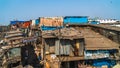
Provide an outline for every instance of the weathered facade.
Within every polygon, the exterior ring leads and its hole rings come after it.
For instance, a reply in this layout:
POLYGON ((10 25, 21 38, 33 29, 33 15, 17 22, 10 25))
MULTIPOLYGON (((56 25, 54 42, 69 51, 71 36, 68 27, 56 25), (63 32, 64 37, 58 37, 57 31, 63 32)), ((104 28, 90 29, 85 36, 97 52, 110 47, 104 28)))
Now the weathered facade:
POLYGON ((39 26, 63 26, 63 18, 61 17, 42 17, 40 18, 40 22, 39 26))
MULTIPOLYGON (((93 66, 97 67, 101 67, 105 65, 107 66, 105 67, 110 67, 116 63, 113 61, 119 57, 115 56, 116 53, 117 55, 119 48, 119 44, 116 43, 103 36, 98 33, 93 31, 90 27, 78 27, 74 29, 70 28, 66 28, 60 29, 53 31, 45 31, 42 33, 42 37, 44 38, 45 53, 44 55, 48 62, 47 61, 48 68, 55 65, 48 65, 53 63, 50 62, 55 62, 56 60, 57 67, 68 64, 68 67, 65 68, 70 68, 70 65, 71 63, 75 65, 74 66, 78 68, 80 66, 78 65, 86 66, 83 63, 93 66), (100 59, 100 62, 97 61, 100 59), (114 62, 113 64, 110 63, 114 62), (99 65, 95 64, 98 63, 99 65), (114 60, 110 60, 113 59, 115 59, 114 60), (75 62, 70 62, 73 61, 75 62), (90 62, 92 63, 89 63, 90 62)), ((53 66, 52 68, 54 68, 53 66)))
POLYGON ((45 56, 44 54, 45 58, 49 61, 46 63, 51 64, 53 65, 50 65, 50 67, 57 68, 59 67, 59 60, 61 64, 61 62, 70 61, 70 60, 66 60, 69 59, 71 59, 71 60, 72 61, 77 60, 81 60, 83 58, 84 54, 83 55, 84 51, 84 40, 82 34, 74 29, 75 28, 65 28, 61 29, 53 31, 44 31, 42 34, 43 40, 44 38, 45 48, 44 46, 45 50, 45 56), (56 62, 57 65, 54 65, 51 63, 56 62), (70 58, 74 58, 72 59, 70 58), (78 58, 75 58, 76 57, 78 58), (50 61, 52 62, 49 62, 50 61))

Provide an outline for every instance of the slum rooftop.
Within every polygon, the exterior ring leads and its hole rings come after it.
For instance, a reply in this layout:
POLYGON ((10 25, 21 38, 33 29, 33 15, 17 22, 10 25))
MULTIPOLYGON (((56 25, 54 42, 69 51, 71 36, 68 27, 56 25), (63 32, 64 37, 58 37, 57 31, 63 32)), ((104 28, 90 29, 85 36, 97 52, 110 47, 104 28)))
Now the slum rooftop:
POLYGON ((118 44, 103 36, 98 33, 93 31, 92 29, 88 28, 75 28, 77 29, 73 28, 62 28, 64 29, 49 31, 43 31, 42 33, 42 37, 45 38, 55 38, 59 37, 63 39, 73 39, 71 40, 75 39, 84 38, 85 42, 85 49, 88 50, 108 50, 115 49, 119 49, 119 44, 118 44))

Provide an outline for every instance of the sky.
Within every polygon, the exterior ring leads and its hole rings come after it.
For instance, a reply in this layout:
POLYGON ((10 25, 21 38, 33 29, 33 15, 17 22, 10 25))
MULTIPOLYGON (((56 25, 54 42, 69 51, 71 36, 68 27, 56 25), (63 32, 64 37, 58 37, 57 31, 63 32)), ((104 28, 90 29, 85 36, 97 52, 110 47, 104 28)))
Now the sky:
POLYGON ((120 0, 0 0, 0 25, 7 25, 11 22, 10 21, 16 20, 25 21, 33 19, 36 19, 40 17, 45 17, 45 16, 49 17, 56 16, 89 16, 90 18, 99 17, 105 19, 109 19, 109 18, 113 19, 117 19, 120 20, 120 0))

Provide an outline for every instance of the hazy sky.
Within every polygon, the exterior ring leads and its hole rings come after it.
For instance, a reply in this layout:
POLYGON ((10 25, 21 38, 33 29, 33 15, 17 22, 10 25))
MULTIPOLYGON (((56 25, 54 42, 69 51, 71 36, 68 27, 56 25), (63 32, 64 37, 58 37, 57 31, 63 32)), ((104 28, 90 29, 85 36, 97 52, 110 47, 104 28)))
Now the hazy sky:
POLYGON ((120 21, 120 0, 0 0, 0 25, 3 24, 3 25, 5 24, 9 24, 11 20, 23 20, 38 19, 36 18, 43 16, 41 17, 46 16, 86 16, 95 17, 106 18, 110 18, 119 19, 120 21))

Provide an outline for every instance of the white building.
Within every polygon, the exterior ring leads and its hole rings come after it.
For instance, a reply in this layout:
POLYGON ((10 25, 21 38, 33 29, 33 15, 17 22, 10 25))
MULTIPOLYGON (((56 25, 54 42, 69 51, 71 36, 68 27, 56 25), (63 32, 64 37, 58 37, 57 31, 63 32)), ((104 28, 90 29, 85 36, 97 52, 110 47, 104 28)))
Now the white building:
POLYGON ((102 24, 103 23, 115 23, 119 20, 113 19, 98 19, 100 20, 96 20, 98 21, 102 24))

